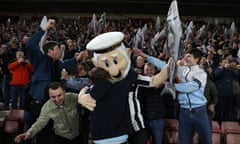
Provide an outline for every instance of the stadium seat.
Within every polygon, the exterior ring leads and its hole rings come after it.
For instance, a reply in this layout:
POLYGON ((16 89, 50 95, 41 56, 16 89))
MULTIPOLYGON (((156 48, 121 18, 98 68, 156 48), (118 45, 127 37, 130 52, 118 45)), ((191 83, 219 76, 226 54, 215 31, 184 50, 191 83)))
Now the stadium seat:
POLYGON ((225 121, 221 123, 221 132, 224 140, 226 144, 240 144, 240 124, 238 122, 232 121, 225 121))
MULTIPOLYGON (((217 121, 212 121, 212 144, 221 144, 221 131, 220 126, 217 121)), ((195 132, 193 138, 193 144, 199 144, 200 142, 199 137, 197 133, 198 132, 195 132)))
POLYGON ((227 133, 229 134, 226 134, 225 138, 226 142, 226 144, 240 144, 240 134, 231 133, 227 133))
MULTIPOLYGON (((178 128, 179 124, 177 119, 165 119, 164 132, 164 144, 177 144, 178 142, 178 128)), ((212 144, 221 144, 221 131, 220 126, 217 121, 212 121, 212 144)), ((198 136, 197 132, 195 132, 193 138, 193 144, 199 144, 199 136, 198 136)))
POLYGON ((212 144, 221 144, 221 131, 219 123, 216 121, 212 121, 212 144))
POLYGON ((16 134, 23 130, 24 118, 24 110, 20 110, 14 109, 12 111, 11 109, 7 116, 5 116, 3 124, 4 132, 7 134, 16 134))
POLYGON ((239 133, 240 135, 240 124, 238 122, 232 121, 223 121, 221 124, 221 130, 222 134, 231 133, 239 133))
POLYGON ((164 144, 177 144, 178 142, 178 120, 176 119, 165 119, 164 124, 164 144))
POLYGON ((178 130, 179 125, 177 124, 179 124, 177 119, 165 119, 164 122, 164 128, 170 130, 178 130))

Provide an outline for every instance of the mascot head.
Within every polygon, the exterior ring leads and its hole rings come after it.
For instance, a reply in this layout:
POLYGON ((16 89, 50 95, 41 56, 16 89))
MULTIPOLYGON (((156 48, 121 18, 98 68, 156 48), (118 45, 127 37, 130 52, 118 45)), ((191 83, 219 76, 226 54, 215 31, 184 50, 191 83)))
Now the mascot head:
POLYGON ((121 32, 106 32, 108 33, 104 33, 97 36, 88 43, 86 47, 88 49, 86 50, 94 51, 92 60, 94 65, 98 67, 102 68, 109 72, 110 75, 114 83, 115 82, 120 81, 126 77, 129 71, 131 64, 130 58, 131 52, 130 48, 126 48, 123 42, 124 36, 125 35, 121 32))

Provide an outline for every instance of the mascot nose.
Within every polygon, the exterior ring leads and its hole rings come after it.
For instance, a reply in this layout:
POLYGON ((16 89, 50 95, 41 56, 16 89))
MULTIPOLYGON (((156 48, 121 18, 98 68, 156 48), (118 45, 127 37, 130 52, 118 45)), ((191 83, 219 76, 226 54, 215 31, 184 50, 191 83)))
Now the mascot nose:
POLYGON ((119 69, 115 67, 114 67, 112 68, 111 68, 109 72, 111 76, 111 77, 115 77, 116 78, 121 76, 121 73, 119 69))

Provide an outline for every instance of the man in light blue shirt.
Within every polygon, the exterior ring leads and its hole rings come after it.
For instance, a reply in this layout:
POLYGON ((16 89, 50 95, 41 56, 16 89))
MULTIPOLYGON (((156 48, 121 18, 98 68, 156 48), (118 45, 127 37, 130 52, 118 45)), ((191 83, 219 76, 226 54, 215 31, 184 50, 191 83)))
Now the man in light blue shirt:
MULTIPOLYGON (((199 63, 202 56, 202 52, 197 49, 193 49, 189 52, 190 56, 186 65, 178 65, 177 70, 177 76, 179 80, 179 83, 174 83, 172 87, 179 93, 177 98, 180 105, 179 122, 179 144, 191 144, 193 139, 192 140, 195 128, 198 133, 201 143, 208 144, 212 144, 211 135, 211 128, 208 119, 206 104, 207 101, 204 95, 204 90, 206 83, 207 79, 207 75, 204 70, 199 67, 199 63)), ((135 53, 144 57, 149 62, 153 64, 160 69, 164 68, 166 64, 165 62, 153 57, 149 56, 138 49, 134 49, 135 53)))

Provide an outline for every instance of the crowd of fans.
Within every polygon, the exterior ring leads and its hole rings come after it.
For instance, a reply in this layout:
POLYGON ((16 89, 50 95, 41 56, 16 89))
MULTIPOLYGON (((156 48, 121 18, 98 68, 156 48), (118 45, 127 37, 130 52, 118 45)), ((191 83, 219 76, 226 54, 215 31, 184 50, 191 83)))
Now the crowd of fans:
MULTIPOLYGON (((214 22, 193 21, 194 27, 191 28, 191 33, 187 31, 190 21, 183 21, 183 29, 182 48, 184 49, 181 58, 182 59, 187 58, 187 52, 192 49, 200 49, 204 54, 201 61, 201 66, 205 69, 208 74, 208 79, 212 81, 216 91, 213 97, 208 99, 209 110, 213 119, 220 121, 236 121, 240 119, 240 64, 239 66, 240 58, 240 34, 238 31, 238 23, 231 27, 231 22, 214 23, 214 22)), ((106 19, 103 26, 99 28, 99 25, 93 26, 91 17, 84 17, 86 18, 74 19, 56 19, 57 24, 56 28, 51 30, 47 36, 46 41, 52 40, 59 42, 60 47, 63 52, 62 59, 66 59, 73 58, 77 52, 85 52, 80 65, 79 71, 74 68, 68 71, 68 74, 73 76, 77 74, 83 69, 89 71, 92 66, 89 61, 91 57, 91 53, 86 51, 85 46, 91 39, 100 33, 112 31, 120 31, 125 34, 124 43, 129 47, 137 47, 142 50, 147 54, 158 58, 162 60, 166 60, 169 58, 165 44, 166 44, 166 37, 161 37, 153 43, 152 38, 165 27, 165 22, 162 22, 156 29, 156 20, 154 19, 137 18, 115 19, 106 19), (139 29, 142 33, 140 42, 136 40, 136 35, 139 29), (82 60, 90 66, 83 65, 82 60)), ((12 71, 8 67, 8 65, 16 60, 16 52, 20 50, 24 52, 24 48, 30 37, 38 30, 42 18, 34 19, 13 21, 9 20, 6 22, 1 24, 0 31, 0 42, 1 46, 0 51, 0 79, 3 100, 5 105, 2 109, 18 108, 13 98, 18 98, 15 96, 11 96, 12 91, 10 83, 12 79, 12 71)), ((143 74, 143 68, 146 61, 140 57, 133 55, 133 66, 138 72, 143 74)), ((166 110, 172 114, 166 113, 166 117, 177 118, 177 104, 173 102, 173 106, 166 102, 166 110)), ((67 79, 66 73, 62 72, 62 78, 67 79)), ((208 88, 208 96, 214 90, 208 88)), ((23 103, 19 108, 23 109, 23 103)), ((25 57, 25 62, 29 58, 25 57)), ((72 89, 70 86, 66 89, 72 89)), ((79 87, 75 90, 79 91, 79 87)), ((16 94, 16 87, 14 90, 16 94)))

